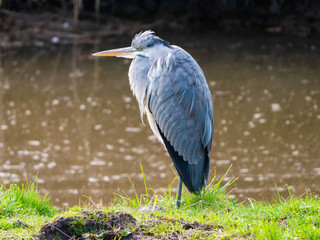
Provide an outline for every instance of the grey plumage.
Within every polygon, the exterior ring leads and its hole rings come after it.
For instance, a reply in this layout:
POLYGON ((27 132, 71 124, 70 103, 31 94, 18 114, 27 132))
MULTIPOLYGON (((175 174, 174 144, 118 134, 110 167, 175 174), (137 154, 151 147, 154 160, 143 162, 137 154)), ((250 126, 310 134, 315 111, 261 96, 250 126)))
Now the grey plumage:
MULTIPOLYGON (((146 112, 150 126, 161 142, 165 145, 181 179, 190 192, 194 193, 198 193, 205 184, 208 178, 210 161, 209 153, 210 153, 213 134, 213 106, 210 92, 204 75, 200 67, 190 54, 178 46, 171 45, 167 42, 154 35, 153 31, 145 31, 135 36, 130 47, 125 49, 127 55, 129 51, 132 54, 126 57, 133 58, 129 71, 129 79, 130 87, 139 105, 141 119, 146 112)), ((97 53, 96 56, 110 56, 110 52, 114 53, 118 49, 97 53)), ((177 205, 180 206, 180 197, 178 192, 178 197, 177 205)), ((120 55, 115 56, 123 56, 123 51, 120 55)))

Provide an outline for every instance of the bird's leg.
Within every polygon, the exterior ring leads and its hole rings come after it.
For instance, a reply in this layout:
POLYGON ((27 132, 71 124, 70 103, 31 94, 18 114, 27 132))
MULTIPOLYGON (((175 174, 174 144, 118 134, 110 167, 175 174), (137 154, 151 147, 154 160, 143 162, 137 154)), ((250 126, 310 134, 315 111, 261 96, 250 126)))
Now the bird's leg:
POLYGON ((180 176, 179 181, 179 183, 177 196, 177 200, 176 205, 178 209, 180 207, 181 197, 182 185, 182 181, 180 176))

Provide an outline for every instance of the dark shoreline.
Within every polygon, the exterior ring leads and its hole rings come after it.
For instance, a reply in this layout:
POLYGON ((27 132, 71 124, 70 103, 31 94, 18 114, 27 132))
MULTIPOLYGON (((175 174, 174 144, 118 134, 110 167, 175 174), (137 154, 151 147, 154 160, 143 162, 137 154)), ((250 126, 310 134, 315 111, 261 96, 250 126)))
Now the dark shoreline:
POLYGON ((99 19, 95 18, 95 14, 86 12, 75 24, 72 13, 68 15, 53 12, 39 11, 13 11, 5 9, 0 9, 0 47, 4 50, 29 46, 34 46, 41 47, 50 44, 61 44, 82 43, 93 44, 103 42, 118 42, 124 39, 131 39, 135 33, 148 29, 152 29, 157 32, 183 34, 195 33, 199 34, 217 31, 221 31, 235 33, 269 33, 277 35, 284 35, 304 37, 319 36, 320 30, 320 14, 315 11, 311 13, 306 12, 302 15, 287 14, 270 16, 262 15, 253 15, 249 17, 243 14, 235 16, 231 14, 221 15, 213 19, 203 18, 196 18, 192 15, 172 17, 169 13, 160 19, 147 19, 142 17, 138 20, 134 20, 110 15, 99 15, 99 19))

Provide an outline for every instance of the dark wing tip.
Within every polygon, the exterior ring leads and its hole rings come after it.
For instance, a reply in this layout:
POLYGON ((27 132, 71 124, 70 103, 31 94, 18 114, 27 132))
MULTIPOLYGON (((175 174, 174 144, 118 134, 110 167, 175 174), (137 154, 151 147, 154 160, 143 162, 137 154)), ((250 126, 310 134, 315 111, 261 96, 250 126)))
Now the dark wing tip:
POLYGON ((174 148, 166 138, 157 124, 158 129, 161 136, 163 140, 169 154, 174 164, 177 171, 183 182, 187 188, 191 193, 198 193, 204 186, 208 176, 207 177, 209 170, 209 161, 208 154, 205 154, 204 159, 200 161, 195 164, 191 164, 183 159, 174 148))

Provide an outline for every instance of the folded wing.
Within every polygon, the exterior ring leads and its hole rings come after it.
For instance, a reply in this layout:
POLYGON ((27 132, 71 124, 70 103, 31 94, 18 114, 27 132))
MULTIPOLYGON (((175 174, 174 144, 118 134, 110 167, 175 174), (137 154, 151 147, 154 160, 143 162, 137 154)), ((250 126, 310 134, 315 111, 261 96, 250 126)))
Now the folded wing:
POLYGON ((175 166, 183 182, 190 192, 198 192, 203 186, 208 177, 209 169, 209 154, 211 147, 213 132, 213 109, 211 95, 203 73, 194 59, 186 52, 182 48, 175 47, 174 51, 159 58, 152 66, 149 71, 148 76, 150 80, 147 96, 149 110, 152 114, 164 143, 175 166))

